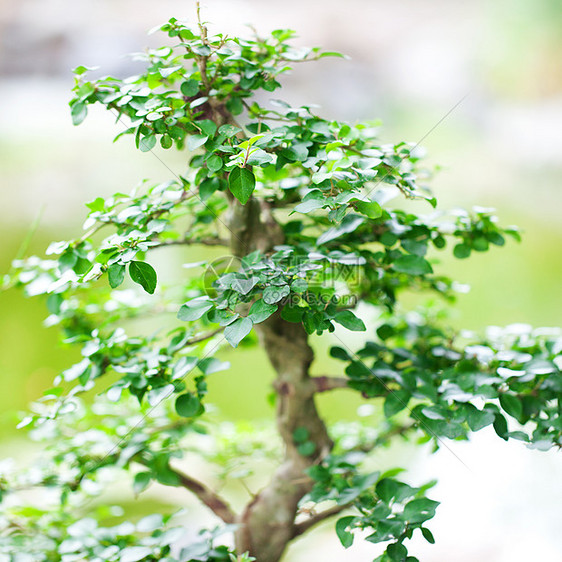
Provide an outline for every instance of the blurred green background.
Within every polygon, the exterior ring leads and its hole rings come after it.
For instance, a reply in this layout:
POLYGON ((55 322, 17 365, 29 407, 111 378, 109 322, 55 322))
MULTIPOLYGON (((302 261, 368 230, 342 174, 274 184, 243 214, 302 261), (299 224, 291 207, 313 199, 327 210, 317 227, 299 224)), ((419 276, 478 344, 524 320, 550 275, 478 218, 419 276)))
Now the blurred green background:
MULTIPOLYGON (((286 0, 282 2, 208 0, 202 7, 214 30, 243 33, 247 22, 264 31, 286 26, 297 30, 300 43, 348 53, 352 60, 324 59, 317 64, 296 67, 279 96, 298 104, 318 103, 321 116, 355 120, 382 118, 384 142, 424 140, 429 162, 443 167, 432 184, 441 208, 478 205, 496 208, 503 224, 518 224, 524 232, 523 240, 461 262, 439 253, 439 270, 472 287, 471 293, 460 297, 452 322, 473 329, 516 322, 559 327, 562 308, 562 234, 560 177, 562 169, 562 11, 558 0, 438 1, 383 2, 379 0, 286 0)), ((66 0, 4 0, 0 6, 0 273, 7 272, 35 221, 39 221, 26 252, 42 254, 50 241, 76 236, 87 213, 83 202, 118 190, 127 191, 145 177, 157 181, 171 177, 167 167, 181 174, 186 155, 159 153, 165 165, 152 155, 136 152, 127 138, 111 144, 119 128, 109 114, 94 110, 83 125, 73 129, 67 106, 72 80, 70 69, 79 64, 101 66, 104 73, 123 75, 139 68, 122 54, 158 44, 158 37, 145 35, 146 30, 172 16, 193 20, 194 2, 132 0, 77 2, 66 0)), ((438 545, 425 550, 422 560, 471 560, 515 561, 560 558, 560 485, 562 465, 558 456, 531 452, 518 445, 500 444, 484 435, 471 444, 454 446, 483 471, 471 479, 445 450, 430 460, 418 454, 409 465, 416 478, 441 476, 436 495, 447 502, 436 519, 438 545), (460 527, 470 524, 476 537, 469 543, 460 527)), ((25 436, 15 430, 19 412, 48 387, 56 374, 71 363, 76 351, 60 347, 56 330, 43 328, 44 304, 13 291, 0 294, 0 452, 16 456, 25 436)), ((271 411, 264 399, 269 390, 272 373, 260 351, 224 352, 234 368, 216 377, 210 393, 226 417, 249 418, 270 417, 271 411)), ((344 394, 322 398, 322 408, 331 419, 354 419, 358 403, 344 394)), ((160 266, 170 278, 181 274, 180 264, 194 255, 174 253, 158 256, 160 266)), ((317 340, 316 373, 334 373, 338 365, 321 356, 331 342, 317 340)), ((319 531, 315 559, 332 556, 337 545, 319 531)), ((311 559, 308 547, 296 545, 286 558, 292 562, 311 559)), ((341 552, 339 560, 368 560, 372 549, 341 552)), ((404 453, 396 452, 400 462, 407 463, 404 453)))

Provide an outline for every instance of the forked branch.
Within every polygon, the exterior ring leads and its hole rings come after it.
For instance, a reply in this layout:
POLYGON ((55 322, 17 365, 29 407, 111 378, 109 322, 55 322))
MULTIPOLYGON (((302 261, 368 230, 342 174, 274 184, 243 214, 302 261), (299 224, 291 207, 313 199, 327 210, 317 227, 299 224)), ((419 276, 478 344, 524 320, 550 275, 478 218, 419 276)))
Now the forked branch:
POLYGON ((343 505, 337 505, 320 513, 316 513, 306 520, 294 525, 293 530, 293 539, 303 534, 311 528, 321 522, 333 516, 338 514, 348 508, 349 508, 349 504, 345 504, 343 505))

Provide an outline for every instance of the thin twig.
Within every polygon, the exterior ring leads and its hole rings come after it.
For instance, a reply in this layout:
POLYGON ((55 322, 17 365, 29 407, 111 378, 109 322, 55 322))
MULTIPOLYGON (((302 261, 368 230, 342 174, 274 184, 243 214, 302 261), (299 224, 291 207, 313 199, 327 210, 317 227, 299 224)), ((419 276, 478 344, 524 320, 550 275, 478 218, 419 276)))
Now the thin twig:
POLYGON ((221 327, 214 330, 206 333, 199 336, 196 336, 190 339, 186 342, 184 347, 190 345, 196 344, 211 338, 212 337, 221 332, 225 329, 225 327, 221 327))
POLYGON ((166 241, 150 247, 151 250, 160 248, 165 247, 179 245, 194 245, 217 246, 224 246, 228 248, 229 244, 228 240, 219 238, 208 238, 198 239, 182 238, 177 240, 172 240, 166 241))
POLYGON ((337 505, 320 513, 317 513, 313 515, 308 519, 300 523, 294 525, 292 537, 295 538, 303 534, 311 528, 317 524, 333 516, 350 507, 350 504, 345 504, 341 505, 337 505))

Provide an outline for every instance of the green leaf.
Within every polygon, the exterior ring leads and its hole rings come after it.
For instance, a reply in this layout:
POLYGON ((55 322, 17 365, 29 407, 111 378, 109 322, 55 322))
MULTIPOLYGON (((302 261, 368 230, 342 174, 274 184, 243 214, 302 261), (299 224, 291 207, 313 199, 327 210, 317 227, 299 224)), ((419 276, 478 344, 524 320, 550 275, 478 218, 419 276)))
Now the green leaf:
POLYGON ((317 242, 320 245, 333 240, 345 234, 348 234, 355 231, 359 226, 365 222, 365 218, 359 215, 348 214, 344 218, 339 226, 331 228, 325 231, 318 237, 317 242))
POLYGON ((126 269, 126 265, 116 263, 109 266, 107 271, 109 284, 112 289, 116 288, 122 284, 124 280, 126 269))
POLYGON ((504 416, 498 413, 495 417, 493 424, 494 429, 499 437, 507 441, 508 439, 508 429, 507 422, 504 416))
POLYGON ((486 236, 489 242, 493 244, 498 246, 502 246, 505 245, 505 239, 502 235, 497 232, 491 232, 486 234, 486 236))
POLYGON ((253 326, 253 322, 251 318, 246 317, 244 318, 240 318, 235 321, 227 326, 224 331, 224 335, 227 341, 235 348, 237 347, 241 340, 245 338, 251 331, 253 326))
POLYGON ((347 375, 351 378, 359 379, 362 378, 371 378, 372 374, 371 370, 362 362, 357 361, 353 361, 346 367, 345 371, 347 375))
POLYGON ((326 57, 334 57, 347 59, 350 58, 346 55, 339 52, 331 51, 324 51, 319 54, 317 58, 320 59, 326 57))
POLYGON ((198 81, 194 80, 187 80, 181 84, 180 90, 183 95, 187 97, 193 97, 198 93, 199 89, 199 85, 198 81))
POLYGON ((137 522, 136 527, 137 531, 143 533, 152 532, 162 527, 164 523, 164 518, 161 514, 157 513, 153 513, 144 517, 139 521, 137 522))
POLYGON ((249 277, 242 275, 237 275, 232 281, 231 283, 226 283, 231 286, 229 288, 238 293, 242 295, 247 295, 255 286, 258 282, 259 278, 255 276, 249 277))
POLYGON ((424 537, 430 544, 434 544, 435 540, 433 535, 430 530, 424 527, 420 527, 421 532, 424 537))
POLYGON ((160 454, 154 458, 154 462, 152 464, 154 478, 161 484, 169 486, 178 486, 180 482, 178 474, 170 468, 167 454, 160 454))
POLYGON ((134 282, 140 284, 147 293, 154 294, 157 284, 157 277, 156 272, 151 265, 145 262, 137 261, 131 261, 129 265, 129 275, 134 282))
POLYGON ((402 543, 398 542, 394 543, 388 545, 386 549, 386 553, 389 559, 394 562, 406 562, 407 550, 405 546, 402 543))
POLYGON ((303 307, 295 306, 291 306, 289 302, 287 305, 283 307, 281 313, 281 317, 285 320, 292 323, 301 323, 305 309, 303 307))
POLYGON ((484 237, 480 236, 481 237, 477 237, 472 240, 472 249, 479 252, 483 252, 488 250, 489 248, 488 240, 484 237))
POLYGON ((226 361, 221 361, 214 357, 206 357, 198 362, 197 366, 203 374, 207 375, 228 369, 230 367, 230 363, 226 361))
POLYGON ((223 135, 229 138, 235 135, 242 130, 240 128, 233 125, 225 124, 227 125, 222 125, 219 129, 219 134, 223 135))
POLYGON ((188 151, 192 152, 196 150, 200 147, 205 144, 208 139, 208 135, 197 134, 193 134, 187 138, 186 145, 188 151))
POLYGON ((64 302, 64 298, 61 294, 55 293, 51 293, 47 298, 47 303, 46 301, 47 308, 50 314, 54 314, 56 315, 60 313, 62 303, 64 302))
POLYGON ((81 65, 80 65, 71 70, 73 73, 77 75, 81 75, 85 73, 89 70, 93 70, 93 68, 91 68, 81 65))
POLYGON ((194 394, 190 393, 186 393, 177 397, 175 404, 175 408, 178 415, 188 418, 196 416, 200 411, 202 407, 200 400, 194 394))
POLYGON ((392 500, 400 502, 406 498, 410 497, 415 493, 415 489, 404 483, 390 478, 383 478, 377 483, 376 490, 377 496, 385 503, 390 504, 392 500))
POLYGON ((471 253, 471 249, 470 246, 461 243, 456 245, 453 250, 453 254, 456 258, 461 259, 465 259, 469 257, 471 253))
POLYGON ((86 203, 86 207, 87 207, 93 212, 103 212, 105 207, 105 200, 101 197, 97 197, 97 198, 90 202, 86 203))
POLYGON ((477 431, 493 423, 495 417, 494 413, 490 411, 485 409, 481 411, 470 403, 466 403, 464 407, 467 423, 472 431, 477 431))
POLYGON ((401 244, 402 248, 409 253, 424 257, 427 252, 427 242, 424 240, 406 239, 402 239, 401 244))
POLYGON ((379 218, 382 214, 382 209, 379 204, 375 202, 358 201, 354 205, 355 207, 361 214, 365 215, 369 218, 374 219, 379 218))
POLYGON ((409 255, 403 255, 393 262, 392 267, 395 271, 412 275, 422 275, 432 273, 432 266, 421 256, 411 254, 409 255))
POLYGON ((141 139, 140 140, 139 144, 139 148, 141 152, 148 152, 152 150, 156 144, 156 135, 152 134, 146 136, 141 139))
POLYGON ((350 361, 351 357, 348 352, 344 349, 338 346, 333 346, 335 347, 331 347, 330 352, 329 351, 330 356, 336 359, 343 361, 350 361))
POLYGON ((234 196, 244 205, 247 203, 255 188, 255 184, 256 182, 255 177, 252 171, 246 168, 235 167, 230 173, 228 179, 229 185, 229 189, 234 196))
POLYGON ((219 189, 220 185, 219 180, 215 177, 211 177, 213 178, 208 178, 202 182, 199 186, 199 192, 202 202, 207 201, 211 196, 214 193, 219 189))
POLYGON ((205 298, 198 298, 187 302, 181 306, 176 317, 182 321, 194 321, 200 318, 215 305, 209 300, 205 298))
POLYGON ((169 134, 165 134, 161 136, 160 143, 162 147, 162 148, 167 149, 171 148, 173 144, 173 140, 169 134))
POLYGON ((73 125, 77 126, 83 122, 87 115, 87 104, 80 102, 76 102, 71 108, 71 114, 73 125))
POLYGON ((282 300, 282 299, 290 294, 290 288, 287 284, 282 286, 270 286, 266 287, 263 293, 263 301, 268 304, 274 304, 282 300))
POLYGON ((298 294, 302 294, 307 290, 308 286, 308 284, 305 279, 297 278, 291 283, 290 288, 292 291, 298 294))
POLYGON ((404 519, 411 523, 421 523, 433 517, 439 502, 425 498, 419 498, 411 501, 405 506, 403 514, 404 519))
POLYGON ((147 488, 150 483, 152 476, 151 472, 145 471, 136 474, 134 478, 133 486, 133 490, 135 494, 139 494, 147 488))
POLYGON ((155 407, 161 402, 169 397, 173 394, 175 390, 175 386, 172 384, 166 384, 166 385, 151 389, 147 394, 147 400, 150 406, 155 407))
POLYGON ((218 171, 222 168, 223 164, 223 162, 219 155, 212 155, 207 161, 207 166, 210 172, 214 173, 218 171))
POLYGON ((123 549, 120 554, 119 562, 137 562, 145 559, 152 554, 152 549, 148 547, 144 546, 131 546, 123 549))
POLYGON ((337 313, 334 318, 334 321, 340 324, 349 330, 354 331, 365 331, 366 329, 365 325, 361 319, 357 318, 353 312, 349 310, 344 310, 337 313))
POLYGON ((354 534, 348 531, 348 527, 354 522, 356 516, 346 516, 338 520, 335 527, 336 533, 341 543, 344 548, 348 548, 353 544, 354 538, 354 534))
POLYGON ((388 231, 384 231, 386 232, 383 232, 379 239, 379 242, 385 246, 390 247, 394 245, 398 240, 398 237, 393 233, 388 231))
POLYGON ((198 360, 196 357, 186 356, 182 356, 175 364, 172 369, 171 376, 171 380, 183 379, 188 373, 194 369, 198 362, 198 360))
POLYGON ((395 328, 388 324, 383 324, 377 328, 376 332, 379 338, 384 341, 389 338, 396 334, 395 328))
POLYGON ((268 318, 278 310, 278 306, 273 304, 266 303, 262 298, 253 303, 249 311, 248 317, 255 323, 259 323, 264 321, 268 318))
POLYGON ((227 100, 226 104, 227 108, 233 115, 237 115, 241 114, 244 109, 243 103, 239 97, 232 97, 227 100))
POLYGON ((204 134, 210 137, 214 137, 217 129, 216 123, 209 119, 205 119, 200 121, 195 122, 195 124, 202 132, 204 134))
POLYGON ((389 393, 386 398, 383 407, 385 416, 389 418, 406 408, 410 398, 410 394, 407 390, 401 389, 403 390, 396 390, 389 393))
POLYGON ((294 209, 294 211, 300 213, 305 214, 317 209, 324 207, 327 203, 327 201, 323 199, 322 200, 318 199, 310 199, 297 205, 294 209))
POLYGON ((78 257, 76 253, 71 249, 69 249, 62 254, 59 258, 58 262, 60 268, 63 272, 73 268, 77 261, 78 257))
POLYGON ((521 400, 515 395, 511 394, 504 393, 500 395, 499 400, 501 406, 506 413, 518 420, 520 420, 522 416, 523 412, 523 408, 521 400))

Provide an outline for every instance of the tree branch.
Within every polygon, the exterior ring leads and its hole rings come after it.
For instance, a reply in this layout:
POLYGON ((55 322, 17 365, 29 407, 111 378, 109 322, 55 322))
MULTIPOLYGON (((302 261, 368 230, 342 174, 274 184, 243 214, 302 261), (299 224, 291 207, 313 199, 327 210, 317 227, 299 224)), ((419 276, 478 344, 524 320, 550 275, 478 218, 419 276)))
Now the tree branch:
POLYGON ((236 515, 229 505, 219 495, 204 484, 174 468, 170 468, 179 478, 181 486, 193 493, 197 498, 227 524, 232 524, 236 522, 236 515))
POLYGON ((223 331, 226 327, 220 327, 212 331, 202 334, 189 339, 185 342, 184 347, 190 345, 196 344, 206 340, 223 331))
POLYGON ((333 516, 350 507, 350 504, 345 504, 343 505, 337 505, 320 513, 317 513, 313 515, 308 519, 300 523, 294 525, 293 530, 293 539, 303 534, 311 528, 317 524, 333 516))
POLYGON ((166 241, 150 247, 151 251, 153 249, 177 245, 195 245, 218 246, 222 246, 229 247, 229 241, 220 238, 216 238, 212 238, 192 239, 187 238, 183 238, 176 240, 172 240, 166 241))
POLYGON ((350 388, 348 385, 348 379, 341 377, 320 376, 316 376, 311 378, 311 380, 315 387, 314 393, 320 393, 341 388, 350 388))

